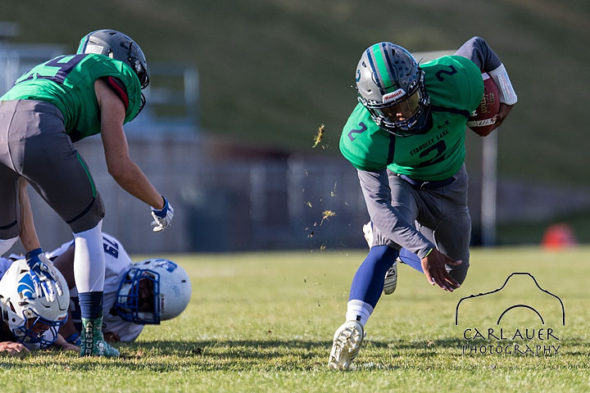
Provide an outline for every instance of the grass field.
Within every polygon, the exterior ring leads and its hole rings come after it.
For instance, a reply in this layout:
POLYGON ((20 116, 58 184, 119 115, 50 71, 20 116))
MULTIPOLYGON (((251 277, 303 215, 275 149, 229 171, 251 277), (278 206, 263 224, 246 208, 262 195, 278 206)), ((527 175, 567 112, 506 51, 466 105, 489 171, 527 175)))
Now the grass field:
MULTIPOLYGON (((136 344, 119 346, 124 357, 115 360, 78 358, 74 353, 44 352, 21 358, 0 355, 0 388, 1 392, 234 392, 351 392, 447 392, 451 391, 480 392, 577 392, 590 391, 590 350, 588 294, 590 248, 585 247, 552 254, 535 248, 475 249, 472 253, 472 265, 468 279, 459 291, 449 294, 428 286, 421 275, 402 265, 396 294, 382 298, 367 326, 367 338, 356 362, 356 369, 349 372, 334 372, 326 367, 333 332, 343 321, 350 280, 365 252, 323 252, 169 256, 187 268, 192 280, 193 296, 187 311, 177 319, 146 328, 136 344), (566 323, 564 327, 547 312, 545 328, 553 327, 556 338, 550 342, 560 347, 558 353, 547 356, 504 354, 463 354, 464 328, 454 324, 455 308, 460 298, 498 288, 512 272, 527 272, 533 275, 541 286, 560 297, 565 305, 566 323)), ((489 311, 509 299, 531 299, 539 296, 537 288, 519 280, 509 293, 482 306, 479 316, 491 327, 496 323, 489 311)), ((534 326, 534 319, 525 313, 519 318, 520 327, 534 326)), ((549 343, 534 339, 521 344, 535 345, 549 343)))

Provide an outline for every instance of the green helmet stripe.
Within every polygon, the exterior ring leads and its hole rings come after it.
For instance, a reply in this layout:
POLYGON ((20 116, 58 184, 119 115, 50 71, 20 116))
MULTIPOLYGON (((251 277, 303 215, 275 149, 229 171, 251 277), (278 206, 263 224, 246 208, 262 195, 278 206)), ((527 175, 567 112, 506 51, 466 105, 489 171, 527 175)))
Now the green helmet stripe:
POLYGON ((375 59, 376 67, 382 82, 382 87, 384 90, 393 85, 393 79, 386 61, 384 52, 381 44, 375 44, 372 48, 373 55, 375 59))

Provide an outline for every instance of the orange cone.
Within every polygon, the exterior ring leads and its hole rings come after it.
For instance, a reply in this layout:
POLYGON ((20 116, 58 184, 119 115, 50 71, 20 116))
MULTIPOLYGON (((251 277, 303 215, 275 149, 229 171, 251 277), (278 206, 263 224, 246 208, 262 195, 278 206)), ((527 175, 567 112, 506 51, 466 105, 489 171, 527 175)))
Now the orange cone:
POLYGON ((548 227, 545 232, 542 241, 542 246, 547 249, 560 249, 575 246, 577 242, 575 237, 573 231, 569 225, 565 224, 555 224, 548 227))

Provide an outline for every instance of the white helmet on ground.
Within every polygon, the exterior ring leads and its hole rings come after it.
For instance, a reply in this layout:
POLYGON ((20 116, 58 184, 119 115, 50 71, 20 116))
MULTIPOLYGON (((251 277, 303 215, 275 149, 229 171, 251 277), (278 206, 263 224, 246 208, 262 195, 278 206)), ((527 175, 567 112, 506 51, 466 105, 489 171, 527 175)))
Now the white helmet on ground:
POLYGON ((118 290, 117 299, 113 308, 116 314, 125 320, 139 324, 159 324, 161 320, 169 320, 181 314, 189 303, 192 290, 190 280, 185 270, 178 264, 166 259, 155 258, 136 263, 123 277, 118 290))
POLYGON ((45 290, 36 287, 30 269, 25 260, 19 260, 14 262, 6 272, 0 281, 0 306, 3 320, 20 343, 37 345, 44 348, 52 344, 56 339, 59 328, 65 323, 70 299, 68 286, 62 274, 51 264, 47 265, 53 280, 45 281, 45 290))

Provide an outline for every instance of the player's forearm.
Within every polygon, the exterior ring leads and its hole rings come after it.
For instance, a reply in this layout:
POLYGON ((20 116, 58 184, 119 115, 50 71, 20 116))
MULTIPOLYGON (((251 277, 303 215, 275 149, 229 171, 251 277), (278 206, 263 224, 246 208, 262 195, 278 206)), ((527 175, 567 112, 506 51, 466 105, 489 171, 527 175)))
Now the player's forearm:
POLYGON ((396 244, 401 248, 404 248, 416 254, 423 259, 435 246, 409 223, 400 218, 399 214, 389 211, 397 208, 380 205, 378 211, 370 215, 374 226, 379 229, 380 233, 387 239, 396 244))
POLYGON ((26 252, 40 248, 40 243, 35 228, 31 206, 26 187, 27 187, 27 181, 23 178, 19 178, 19 190, 20 220, 21 223, 19 236, 26 252))
POLYGON ((109 171, 118 184, 128 193, 141 200, 150 206, 158 209, 162 209, 164 205, 163 199, 161 195, 152 184, 140 168, 133 162, 129 161, 126 165, 122 165, 120 168, 109 171))
POLYGON ((362 190, 368 211, 374 226, 378 229, 380 234, 389 242, 395 243, 399 246, 407 249, 422 258, 435 246, 425 236, 415 229, 413 222, 408 221, 398 207, 392 206, 389 186, 386 171, 377 172, 359 171, 358 172, 362 190))
POLYGON ((459 48, 455 54, 461 56, 468 58, 474 62, 479 67, 482 72, 487 72, 495 81, 500 93, 500 102, 509 105, 514 105, 517 101, 517 96, 504 65, 498 55, 492 49, 484 39, 476 36, 467 41, 459 48))

